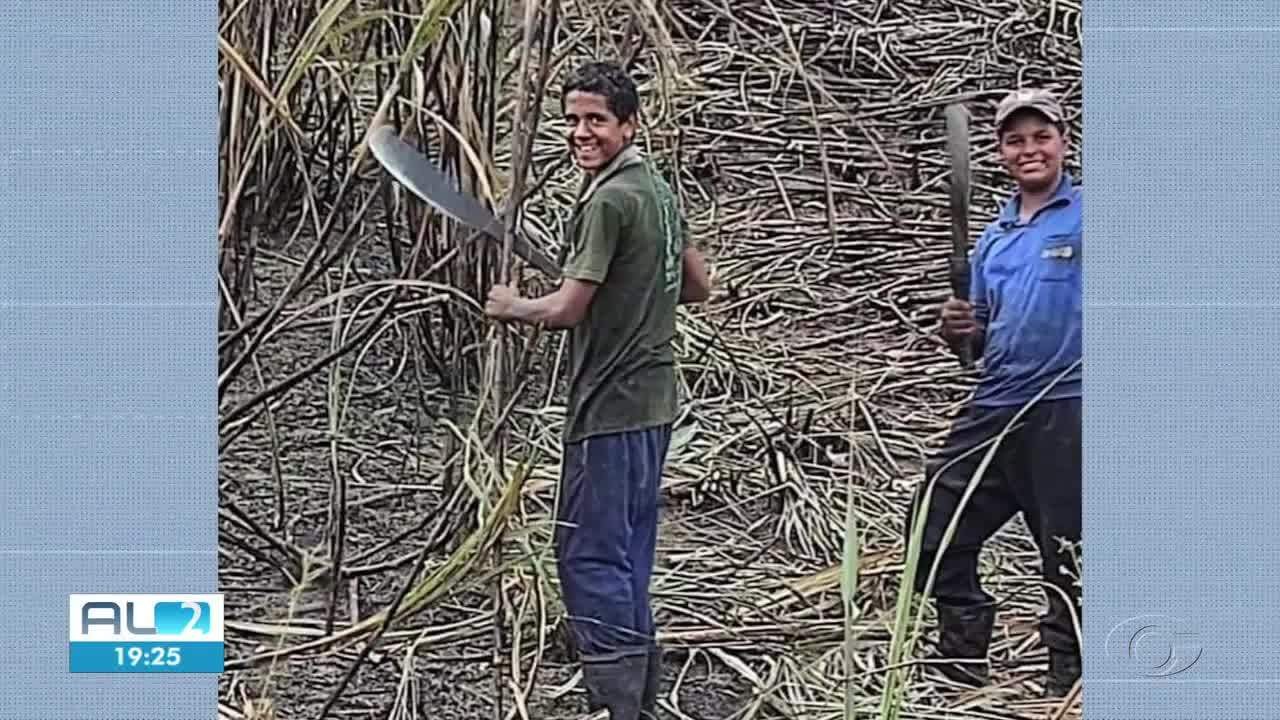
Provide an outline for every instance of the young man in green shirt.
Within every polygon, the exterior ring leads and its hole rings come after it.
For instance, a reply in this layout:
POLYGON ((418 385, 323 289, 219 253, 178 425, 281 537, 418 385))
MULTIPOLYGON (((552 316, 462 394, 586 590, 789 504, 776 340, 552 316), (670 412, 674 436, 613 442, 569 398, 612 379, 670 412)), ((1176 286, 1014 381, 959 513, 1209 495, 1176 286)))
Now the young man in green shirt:
POLYGON ((634 83, 618 65, 591 62, 575 71, 564 83, 562 101, 570 151, 585 175, 561 255, 564 277, 557 291, 536 299, 522 298, 511 287, 495 286, 489 294, 485 313, 497 319, 538 324, 570 331, 570 370, 556 547, 562 593, 582 662, 590 710, 609 709, 611 720, 654 719, 661 666, 648 593, 655 552, 661 478, 677 406, 673 349, 677 304, 707 300, 711 289, 704 258, 687 240, 684 223, 669 187, 633 145, 639 101, 634 83))

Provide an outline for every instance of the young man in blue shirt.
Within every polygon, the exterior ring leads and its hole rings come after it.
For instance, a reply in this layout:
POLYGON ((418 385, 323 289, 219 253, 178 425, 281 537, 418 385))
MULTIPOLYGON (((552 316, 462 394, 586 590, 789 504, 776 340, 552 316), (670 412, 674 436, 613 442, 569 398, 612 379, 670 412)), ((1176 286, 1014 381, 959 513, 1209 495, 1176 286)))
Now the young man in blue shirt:
POLYGON ((949 678, 978 687, 989 678, 988 650, 996 607, 978 578, 978 555, 984 543, 1020 510, 1040 551, 1049 609, 1040 621, 1041 642, 1050 650, 1045 696, 1065 696, 1080 675, 1080 653, 1075 628, 1080 616, 1079 592, 1063 565, 1078 575, 1071 554, 1060 549, 1060 540, 1080 542, 1081 526, 1082 191, 1062 166, 1066 147, 1064 115, 1057 98, 1042 89, 1011 92, 996 109, 997 156, 1018 186, 1017 190, 979 239, 972 256, 971 302, 950 298, 941 309, 941 334, 952 343, 969 342, 982 362, 982 377, 965 414, 956 421, 943 448, 927 467, 926 484, 933 483, 916 586, 922 589, 953 514, 994 439, 1013 423, 965 506, 955 532, 943 554, 933 589, 940 628, 938 652, 948 662, 937 667, 949 678))

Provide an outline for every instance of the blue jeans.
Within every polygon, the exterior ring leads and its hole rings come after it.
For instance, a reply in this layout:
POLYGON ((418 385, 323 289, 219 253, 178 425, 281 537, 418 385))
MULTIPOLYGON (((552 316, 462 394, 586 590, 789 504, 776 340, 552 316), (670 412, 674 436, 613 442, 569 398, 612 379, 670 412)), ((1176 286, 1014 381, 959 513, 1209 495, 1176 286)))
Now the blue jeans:
POLYGON ((671 426, 660 426, 641 430, 592 437, 565 446, 556 532, 557 568, 564 602, 577 651, 585 658, 600 660, 647 653, 654 644, 654 625, 649 597, 649 585, 654 563, 661 479, 671 435, 671 426))

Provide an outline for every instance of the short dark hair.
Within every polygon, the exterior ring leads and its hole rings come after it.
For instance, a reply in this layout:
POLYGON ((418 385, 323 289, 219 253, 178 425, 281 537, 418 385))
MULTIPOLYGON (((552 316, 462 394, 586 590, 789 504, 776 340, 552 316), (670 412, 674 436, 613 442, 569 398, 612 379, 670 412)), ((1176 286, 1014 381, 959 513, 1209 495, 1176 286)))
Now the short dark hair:
POLYGON ((562 108, 569 94, 574 91, 595 94, 603 96, 610 111, 622 122, 630 120, 638 112, 639 106, 638 92, 632 78, 616 63, 602 61, 585 63, 570 73, 563 83, 561 100, 562 108))

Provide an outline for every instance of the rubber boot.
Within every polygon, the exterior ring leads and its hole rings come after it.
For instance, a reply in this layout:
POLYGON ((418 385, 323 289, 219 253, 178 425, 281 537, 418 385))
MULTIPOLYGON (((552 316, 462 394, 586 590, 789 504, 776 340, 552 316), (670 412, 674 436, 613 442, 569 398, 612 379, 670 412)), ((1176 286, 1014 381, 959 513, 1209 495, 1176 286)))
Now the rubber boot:
POLYGON ((965 606, 953 606, 938 602, 939 634, 938 653, 942 660, 957 659, 962 662, 944 662, 934 665, 943 675, 955 682, 978 688, 989 681, 990 671, 988 652, 995 616, 995 607, 993 603, 965 606))
POLYGON ((641 713, 641 720, 658 720, 656 708, 662 674, 662 650, 660 646, 655 646, 650 649, 647 659, 646 679, 642 696, 641 713))
POLYGON ((1068 652, 1051 649, 1049 656, 1049 670, 1046 677, 1044 694, 1044 698, 1061 698, 1068 694, 1081 674, 1082 669, 1080 655, 1075 652, 1068 652))
POLYGON ((603 709, 608 709, 610 720, 641 720, 641 706, 644 694, 649 656, 645 654, 635 654, 610 659, 583 658, 584 684, 587 690, 589 712, 593 713, 603 709))

